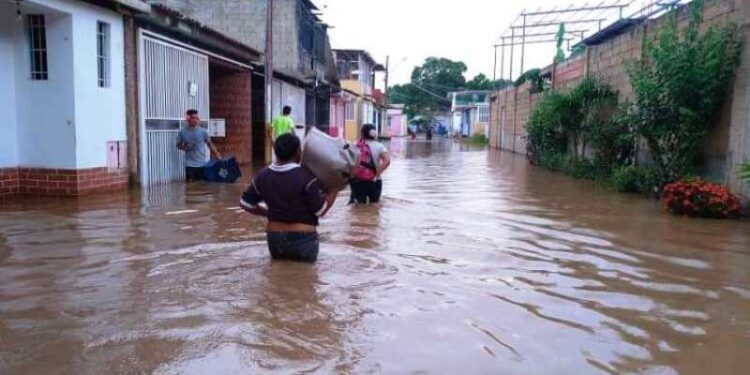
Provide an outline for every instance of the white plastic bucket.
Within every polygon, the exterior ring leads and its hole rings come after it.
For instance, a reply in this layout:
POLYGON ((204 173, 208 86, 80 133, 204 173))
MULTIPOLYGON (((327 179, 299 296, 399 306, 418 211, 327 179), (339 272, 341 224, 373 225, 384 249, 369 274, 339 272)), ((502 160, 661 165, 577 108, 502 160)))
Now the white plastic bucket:
POLYGON ((340 191, 347 187, 348 183, 352 176, 352 171, 359 163, 359 151, 356 146, 349 143, 339 138, 334 138, 329 136, 316 128, 312 128, 305 137, 303 145, 302 165, 309 169, 321 182, 327 191, 340 191))

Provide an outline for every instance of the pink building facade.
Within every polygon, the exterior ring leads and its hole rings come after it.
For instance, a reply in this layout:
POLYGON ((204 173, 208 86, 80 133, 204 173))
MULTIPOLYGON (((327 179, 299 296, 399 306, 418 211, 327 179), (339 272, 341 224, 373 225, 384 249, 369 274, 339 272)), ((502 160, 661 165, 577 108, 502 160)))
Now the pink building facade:
POLYGON ((403 105, 393 105, 387 109, 387 121, 389 129, 389 136, 394 137, 406 136, 408 123, 406 114, 404 113, 404 109, 403 105))

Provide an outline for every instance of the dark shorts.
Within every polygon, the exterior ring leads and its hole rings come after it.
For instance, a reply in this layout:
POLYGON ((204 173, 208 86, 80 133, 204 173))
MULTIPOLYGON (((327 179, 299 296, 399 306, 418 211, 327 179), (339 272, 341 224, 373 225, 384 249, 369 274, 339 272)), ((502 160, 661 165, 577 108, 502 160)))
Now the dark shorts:
POLYGON ((314 263, 317 258, 319 250, 319 238, 316 232, 309 233, 287 232, 268 232, 267 237, 268 246, 271 256, 274 260, 287 260, 314 263))
POLYGON ((193 167, 185 166, 186 181, 190 182, 193 181, 203 181, 205 178, 205 167, 193 167))
POLYGON ((364 181, 356 179, 352 179, 350 182, 351 194, 352 192, 350 203, 368 204, 369 203, 378 203, 380 200, 382 192, 382 180, 374 181, 364 181))

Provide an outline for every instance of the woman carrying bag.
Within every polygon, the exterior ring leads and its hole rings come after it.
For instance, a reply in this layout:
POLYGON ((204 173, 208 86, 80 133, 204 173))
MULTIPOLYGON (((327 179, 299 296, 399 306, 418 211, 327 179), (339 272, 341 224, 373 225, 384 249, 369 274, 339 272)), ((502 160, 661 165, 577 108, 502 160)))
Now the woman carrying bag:
POLYGON ((390 166, 390 158, 387 148, 381 143, 377 141, 377 130, 372 124, 364 124, 361 130, 361 137, 357 143, 357 146, 360 152, 360 165, 354 169, 354 177, 350 182, 351 191, 352 193, 350 203, 365 204, 378 203, 382 193, 382 181, 380 177, 385 170, 390 166))

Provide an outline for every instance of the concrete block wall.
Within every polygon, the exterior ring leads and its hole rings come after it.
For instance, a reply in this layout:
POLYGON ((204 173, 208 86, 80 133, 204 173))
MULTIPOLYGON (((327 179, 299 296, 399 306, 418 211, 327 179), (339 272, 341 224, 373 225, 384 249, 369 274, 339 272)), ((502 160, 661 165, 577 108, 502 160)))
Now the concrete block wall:
MULTIPOLYGON (((260 52, 265 49, 267 0, 155 0, 152 2, 164 5, 200 22, 205 25, 260 52)), ((274 0, 274 28, 273 32, 274 42, 274 70, 289 73, 294 73, 298 71, 299 53, 298 49, 297 0, 274 0)))
POLYGON ((580 55, 553 66, 553 88, 556 90, 568 90, 575 86, 579 82, 583 79, 585 71, 586 55, 580 55))
POLYGON ((736 74, 730 106, 730 110, 724 112, 722 120, 729 123, 727 134, 727 143, 728 151, 726 152, 725 171, 730 187, 734 190, 743 192, 746 196, 750 196, 750 187, 738 178, 736 171, 741 163, 750 163, 750 7, 742 0, 736 0, 736 6, 735 19, 740 26, 740 31, 743 36, 744 46, 741 57, 741 64, 736 74))
POLYGON ((498 96, 492 95, 490 99, 490 109, 489 132, 489 146, 493 148, 499 148, 501 135, 499 132, 500 110, 500 106, 497 105, 498 96))
POLYGON ((642 29, 637 28, 601 44, 590 48, 585 55, 587 60, 587 74, 595 77, 601 81, 609 85, 620 93, 621 97, 629 97, 632 93, 632 89, 627 71, 628 65, 640 59, 641 51, 640 46, 642 41, 643 35, 642 29))
MULTIPOLYGON (((723 26, 730 22, 736 25, 743 36, 742 60, 728 100, 712 127, 704 151, 706 161, 703 170, 704 174, 725 182, 735 191, 750 195, 750 188, 735 174, 739 164, 750 162, 750 8, 745 0, 707 0, 704 5, 701 29, 705 31, 712 26, 723 26)), ((575 86, 585 76, 593 76, 609 84, 620 93, 621 100, 632 96, 632 89, 627 71, 629 64, 641 58, 644 38, 653 38, 667 19, 662 17, 646 23, 596 46, 589 47, 585 54, 544 69, 553 69, 553 88, 557 90, 567 90, 575 86)), ((492 94, 495 99, 491 103, 491 111, 494 115, 491 125, 493 134, 500 134, 501 140, 491 140, 491 146, 518 153, 525 153, 523 139, 527 120, 539 96, 529 94, 527 84, 516 88, 511 88, 492 94), (504 122, 502 114, 503 109, 506 113, 504 122)), ((685 28, 690 18, 690 8, 684 7, 677 12, 678 28, 685 28)))
POLYGON ((219 151, 225 156, 233 155, 241 165, 251 163, 252 155, 252 130, 251 107, 251 72, 217 73, 212 73, 210 77, 211 82, 210 93, 210 109, 212 118, 222 118, 226 120, 226 136, 221 138, 211 138, 219 151))

